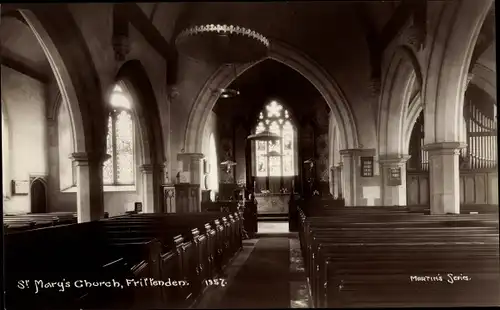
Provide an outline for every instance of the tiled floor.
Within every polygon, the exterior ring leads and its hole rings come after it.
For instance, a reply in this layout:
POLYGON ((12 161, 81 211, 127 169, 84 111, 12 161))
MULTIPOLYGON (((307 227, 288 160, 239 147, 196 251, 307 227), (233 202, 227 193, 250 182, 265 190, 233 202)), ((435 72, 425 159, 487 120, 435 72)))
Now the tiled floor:
MULTIPOLYGON (((296 233, 290 233, 288 237, 273 237, 271 232, 283 233, 283 225, 262 225, 271 231, 256 239, 245 240, 243 249, 226 269, 223 276, 228 284, 224 287, 212 287, 207 290, 196 307, 197 309, 220 308, 309 308, 309 303, 307 283, 298 239, 296 233), (276 230, 278 226, 282 230, 276 230)), ((288 232, 288 222, 286 226, 288 232)))

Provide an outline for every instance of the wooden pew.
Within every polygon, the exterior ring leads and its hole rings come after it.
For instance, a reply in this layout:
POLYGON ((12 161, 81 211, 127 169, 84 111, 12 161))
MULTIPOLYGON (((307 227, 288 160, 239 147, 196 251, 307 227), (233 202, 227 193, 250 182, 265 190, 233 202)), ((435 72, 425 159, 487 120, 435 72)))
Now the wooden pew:
MULTIPOLYGON (((217 275, 242 246, 241 237, 241 224, 237 214, 213 213, 208 214, 196 213, 192 215, 181 214, 142 214, 129 217, 115 218, 107 221, 105 226, 109 234, 135 239, 155 237, 167 244, 169 239, 176 238, 177 242, 175 246, 175 256, 179 259, 179 263, 183 268, 176 268, 181 270, 191 285, 180 292, 177 296, 184 296, 183 304, 187 304, 199 295, 204 286, 205 281, 209 275, 217 275), (189 231, 183 228, 196 226, 205 230, 201 236, 198 228, 189 231), (213 231, 207 220, 212 216, 213 231), (221 215, 226 215, 228 219, 224 216, 220 219, 221 215), (175 237, 179 232, 180 236, 175 237)), ((166 251, 173 248, 171 244, 166 246, 166 251)), ((167 255, 164 259, 171 257, 167 255)))
POLYGON ((66 224, 76 223, 77 221, 76 214, 72 212, 52 212, 50 213, 31 213, 12 215, 4 215, 4 226, 5 232, 20 231, 44 227, 66 224))
MULTIPOLYGON (((212 219, 217 231, 198 214, 193 216, 192 221, 182 220, 187 214, 181 216, 169 215, 139 215, 127 216, 89 223, 52 227, 25 232, 8 234, 5 238, 10 240, 7 249, 8 256, 7 265, 13 270, 8 276, 8 294, 10 305, 20 304, 29 305, 31 298, 27 298, 15 289, 15 279, 26 275, 21 268, 30 263, 26 258, 16 262, 15 256, 29 257, 31 252, 43 253, 38 259, 37 264, 30 265, 28 274, 35 278, 50 275, 60 277, 69 274, 71 279, 79 278, 88 279, 95 275, 103 279, 132 279, 149 278, 165 281, 192 281, 193 286, 160 286, 152 288, 129 288, 114 293, 122 295, 103 299, 103 295, 110 294, 110 289, 93 290, 74 290, 75 295, 60 299, 55 308, 78 308, 91 305, 101 308, 159 308, 184 306, 195 299, 203 284, 202 279, 216 276, 214 255, 210 256, 209 251, 218 252, 220 257, 229 257, 228 251, 241 246, 241 242, 237 242, 237 226, 240 225, 238 215, 225 214, 229 219, 219 221, 212 219), (151 223, 163 221, 170 222, 172 229, 166 229, 170 236, 174 235, 173 229, 181 229, 181 234, 173 238, 171 242, 164 240, 167 244, 160 243, 162 235, 161 230, 151 230, 151 223), (71 269, 60 268, 60 264, 65 261, 73 261, 78 272, 71 269), (185 227, 181 225, 192 225, 193 221, 199 223, 203 231, 198 228, 185 227), (113 235, 113 229, 120 229, 129 235, 113 235), (190 240, 184 240, 189 229, 191 234, 190 240), (110 272, 103 272, 104 265, 110 272), (160 237, 154 242, 151 237, 160 237), (58 254, 64 248, 63 255, 58 254), (107 305, 103 300, 110 300, 107 305)), ((54 295, 46 294, 36 299, 37 309, 54 308, 54 295)))
POLYGON ((427 216, 411 214, 396 214, 382 210, 378 214, 372 210, 365 212, 343 210, 322 212, 321 208, 316 208, 313 213, 317 215, 324 213, 322 217, 306 217, 302 210, 298 210, 301 216, 299 235, 304 256, 315 307, 344 307, 422 305, 490 305, 498 301, 498 282, 498 277, 492 277, 489 273, 498 274, 498 220, 489 216, 427 216), (411 276, 427 273, 443 273, 445 266, 457 274, 461 270, 478 279, 475 284, 470 281, 462 281, 460 285, 442 287, 420 299, 414 292, 415 283, 408 284, 411 276), (466 298, 466 292, 474 294, 477 298, 466 298), (389 298, 391 289, 395 289, 395 298, 389 298), (490 289, 480 291, 482 285, 489 285, 490 289), (461 297, 452 299, 456 295, 461 297))
MULTIPOLYGON (((30 231, 6 234, 5 239, 6 293, 7 308, 12 309, 23 309, 27 308, 46 309, 78 309, 92 302, 92 296, 106 296, 120 293, 109 289, 84 288, 76 288, 74 282, 80 280, 85 280, 92 282, 118 279, 132 278, 134 265, 140 262, 140 257, 148 248, 148 243, 126 245, 122 244, 119 250, 107 242, 97 234, 96 222, 74 225, 64 225, 35 229, 30 231), (35 279, 44 283, 66 281, 70 282, 70 287, 64 288, 65 292, 59 292, 58 287, 44 289, 35 294, 35 279), (18 280, 30 280, 31 287, 23 290, 18 287, 18 280), (128 256, 120 256, 127 252, 128 256)), ((100 301, 101 306, 107 307, 106 301, 110 298, 93 298, 100 301)))

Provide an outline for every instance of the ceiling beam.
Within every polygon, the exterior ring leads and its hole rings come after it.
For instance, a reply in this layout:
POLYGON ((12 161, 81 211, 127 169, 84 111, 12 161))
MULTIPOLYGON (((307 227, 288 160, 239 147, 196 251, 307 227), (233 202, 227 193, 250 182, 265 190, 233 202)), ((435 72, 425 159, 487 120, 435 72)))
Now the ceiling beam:
POLYGON ((391 17, 389 21, 384 26, 380 35, 380 44, 383 51, 398 34, 406 23, 410 17, 413 13, 418 1, 411 1, 404 1, 399 5, 394 13, 391 17))
POLYGON ((171 49, 170 43, 164 38, 158 30, 152 23, 149 17, 145 15, 145 14, 136 3, 119 3, 115 4, 116 8, 125 16, 130 24, 140 32, 145 39, 163 58, 168 59, 171 49))

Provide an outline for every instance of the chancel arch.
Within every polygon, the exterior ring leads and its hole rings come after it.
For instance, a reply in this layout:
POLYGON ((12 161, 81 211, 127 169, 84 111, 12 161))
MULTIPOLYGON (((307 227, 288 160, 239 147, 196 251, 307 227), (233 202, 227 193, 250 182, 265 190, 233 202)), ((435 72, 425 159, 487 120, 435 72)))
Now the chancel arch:
MULTIPOLYGON (((273 59, 290 67, 298 72, 312 83, 325 99, 332 112, 336 119, 338 125, 341 144, 343 149, 354 148, 358 148, 358 133, 353 115, 345 97, 333 78, 327 74, 325 70, 303 53, 279 41, 273 40, 268 55, 267 59, 273 59)), ((256 62, 237 66, 235 75, 235 70, 233 67, 225 66, 220 67, 207 81, 197 97, 189 115, 188 123, 186 129, 184 147, 187 152, 200 153, 202 148, 203 131, 206 125, 208 115, 215 105, 218 98, 212 90, 226 88, 239 76, 249 69, 257 65, 265 59, 256 62)))

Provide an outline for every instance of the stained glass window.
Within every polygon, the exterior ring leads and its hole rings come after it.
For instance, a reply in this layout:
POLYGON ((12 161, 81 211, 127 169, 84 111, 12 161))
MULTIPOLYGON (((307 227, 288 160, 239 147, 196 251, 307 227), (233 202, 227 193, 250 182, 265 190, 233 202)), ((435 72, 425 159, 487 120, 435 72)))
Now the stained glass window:
POLYGON ((110 97, 110 103, 112 107, 112 111, 108 118, 108 131, 106 143, 106 152, 111 157, 104 162, 103 171, 103 183, 106 185, 134 185, 135 181, 135 157, 134 134, 134 124, 131 111, 131 103, 128 96, 122 87, 116 85, 110 97))
POLYGON ((255 141, 255 165, 256 176, 262 177, 275 176, 295 176, 295 153, 295 129, 291 122, 289 112, 282 105, 275 101, 271 101, 259 115, 259 119, 255 129, 256 134, 265 130, 269 130, 271 132, 281 136, 282 140, 270 142, 260 141, 255 141))

